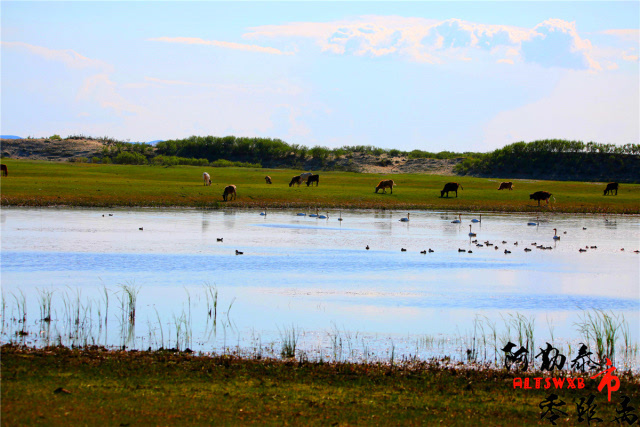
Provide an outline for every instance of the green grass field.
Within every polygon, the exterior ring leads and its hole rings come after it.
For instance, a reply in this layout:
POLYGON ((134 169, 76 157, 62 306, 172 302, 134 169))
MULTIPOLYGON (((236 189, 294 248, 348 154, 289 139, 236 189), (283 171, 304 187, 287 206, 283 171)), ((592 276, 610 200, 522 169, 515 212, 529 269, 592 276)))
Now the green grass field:
POLYGON ((288 187, 289 180, 301 171, 288 170, 178 166, 173 167, 110 165, 4 159, 3 163, 8 165, 9 176, 1 179, 1 202, 3 206, 63 206, 106 207, 124 206, 221 208, 225 207, 258 208, 362 209, 413 209, 467 211, 598 213, 607 214, 640 214, 640 184, 621 184, 618 196, 603 196, 604 184, 600 183, 553 181, 514 180, 514 191, 497 190, 501 180, 481 178, 414 174, 398 174, 388 175, 339 172, 320 172, 320 185, 316 187, 288 187), (529 194, 539 190, 550 191, 555 198, 549 206, 540 206, 529 198, 529 194), (446 182, 459 182, 463 188, 456 197, 440 198, 440 191, 446 182), (394 179, 396 186, 392 194, 374 193, 375 186, 381 179, 394 179), (222 201, 223 188, 230 184, 237 185, 238 199, 226 203, 222 201), (202 174, 205 170, 210 174, 213 182, 210 187, 203 185, 202 174), (264 175, 272 176, 273 185, 265 184, 264 175))
POLYGON ((392 366, 372 363, 310 363, 292 359, 284 361, 242 358, 227 355, 206 357, 166 351, 150 352, 130 352, 108 351, 98 348, 78 350, 57 347, 42 350, 26 349, 8 345, 2 347, 2 425, 21 425, 318 425, 451 425, 470 426, 551 425, 547 419, 540 419, 540 404, 553 392, 567 405, 559 408, 567 414, 558 420, 559 425, 578 425, 577 400, 594 395, 597 406, 595 415, 609 424, 617 415, 622 395, 630 396, 630 406, 637 407, 640 391, 637 380, 618 372, 621 382, 619 390, 613 393, 611 402, 607 402, 607 390, 597 391, 599 381, 584 377, 585 388, 581 389, 513 389, 513 377, 541 377, 540 373, 518 374, 514 372, 444 367, 436 363, 419 362, 392 366), (55 392, 59 387, 69 392, 55 392))

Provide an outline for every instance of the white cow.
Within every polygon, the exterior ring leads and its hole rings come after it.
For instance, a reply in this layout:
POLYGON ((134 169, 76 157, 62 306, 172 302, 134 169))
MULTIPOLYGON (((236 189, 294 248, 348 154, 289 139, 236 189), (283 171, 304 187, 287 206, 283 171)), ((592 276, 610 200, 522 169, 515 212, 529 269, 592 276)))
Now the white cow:
POLYGON ((305 183, 309 180, 308 179, 314 174, 309 172, 310 173, 304 173, 300 175, 301 181, 301 183, 305 183))
POLYGON ((206 186, 210 186, 211 184, 211 180, 210 175, 206 172, 204 172, 203 175, 204 185, 206 186))

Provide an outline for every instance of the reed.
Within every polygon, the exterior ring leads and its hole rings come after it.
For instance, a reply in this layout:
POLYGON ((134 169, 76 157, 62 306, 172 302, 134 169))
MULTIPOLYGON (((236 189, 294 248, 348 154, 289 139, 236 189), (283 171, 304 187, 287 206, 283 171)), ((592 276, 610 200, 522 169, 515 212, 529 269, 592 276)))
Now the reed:
POLYGON ((38 295, 40 307, 40 320, 44 322, 51 322, 51 312, 52 298, 55 291, 41 290, 36 288, 38 295))
POLYGON ((285 326, 282 331, 278 328, 280 334, 281 344, 281 349, 280 354, 283 359, 291 358, 295 357, 296 348, 298 343, 298 340, 300 335, 300 331, 296 329, 294 325, 292 325, 291 328, 285 326))
MULTIPOLYGON (((608 358, 615 362, 616 343, 621 332, 625 337, 624 326, 624 317, 616 314, 612 312, 608 313, 602 310, 594 310, 586 312, 580 316, 580 321, 575 323, 579 331, 583 336, 589 347, 592 342, 595 346, 597 356, 601 362, 608 358)), ((624 344, 628 347, 629 337, 624 344)))

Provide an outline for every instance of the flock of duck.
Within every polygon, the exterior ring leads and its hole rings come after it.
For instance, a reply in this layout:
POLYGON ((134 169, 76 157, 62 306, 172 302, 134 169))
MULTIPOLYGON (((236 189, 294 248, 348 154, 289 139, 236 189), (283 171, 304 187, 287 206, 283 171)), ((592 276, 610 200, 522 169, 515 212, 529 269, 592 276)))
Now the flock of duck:
MULTIPOLYGON (((300 216, 306 216, 321 219, 329 219, 329 212, 324 215, 319 213, 319 209, 316 209, 316 213, 308 214, 300 212, 295 215, 300 216)), ((477 247, 492 247, 496 250, 499 250, 499 246, 489 241, 485 241, 480 244, 477 239, 471 241, 471 243, 475 243, 477 247)), ((533 242, 531 245, 538 249, 545 250, 551 250, 554 248, 533 242)), ((581 254, 589 249, 597 249, 597 246, 593 245, 578 249, 581 254)), ((482 214, 477 217, 470 220, 471 223, 482 223, 482 214)), ((554 236, 552 237, 554 241, 558 241, 562 238, 558 234, 558 230, 554 228, 554 236)), ((538 216, 535 222, 528 222, 527 226, 537 226, 541 223, 538 216)), ((400 222, 410 222, 410 213, 407 213, 407 216, 399 219, 400 222)), ((477 234, 472 231, 472 224, 469 224, 469 237, 477 237, 477 234)), ((459 214, 457 219, 450 222, 454 224, 462 224, 461 214, 459 214)), ((436 252, 431 248, 420 251, 421 254, 431 253, 436 252)), ((459 247, 458 252, 472 253, 474 251, 460 248, 459 247)), ((259 214, 266 217, 267 213, 266 209, 259 214)), ((511 254, 511 251, 505 248, 504 254, 511 254)), ((526 247, 523 252, 529 252, 533 249, 526 247)), ((341 210, 337 221, 342 221, 341 210)), ((241 255, 244 253, 236 250, 236 255, 241 255)), ((407 248, 401 248, 401 252, 406 252, 407 248)), ((366 245, 365 249, 370 251, 370 246, 366 245)), ((223 238, 218 238, 217 241, 222 242, 223 238)), ((504 246, 508 241, 501 241, 504 246)), ((635 250, 634 253, 640 253, 640 250, 635 250)), ((517 240, 513 245, 518 246, 517 240)), ((568 234, 565 230, 563 234, 568 234)), ((620 251, 624 251, 623 247, 620 251)), ((585 226, 583 230, 587 229, 585 226)))

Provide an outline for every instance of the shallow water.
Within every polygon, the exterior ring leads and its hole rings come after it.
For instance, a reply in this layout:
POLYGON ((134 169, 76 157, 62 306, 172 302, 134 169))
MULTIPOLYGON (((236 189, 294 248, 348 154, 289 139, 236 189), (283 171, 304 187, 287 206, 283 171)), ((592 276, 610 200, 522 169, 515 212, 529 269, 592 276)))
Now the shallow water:
POLYGON ((28 311, 26 326, 37 331, 19 339, 41 343, 45 338, 63 340, 69 333, 63 327, 73 300, 90 317, 109 316, 110 331, 98 330, 97 319, 84 326, 92 331, 82 337, 85 341, 142 348, 180 344, 179 334, 190 331, 183 344, 205 352, 229 347, 247 350, 270 345, 277 354, 281 342, 292 326, 301 332, 298 348, 311 353, 336 353, 336 336, 349 344, 340 348, 343 357, 388 358, 391 351, 396 355, 464 354, 476 326, 476 336, 487 335, 493 321, 499 334, 506 334, 508 320, 518 313, 534 321, 537 345, 552 340, 568 352, 584 339, 575 327, 589 309, 605 310, 627 321, 632 342, 638 344, 640 333, 640 255, 632 252, 640 248, 640 223, 637 217, 609 217, 553 214, 542 217, 538 226, 527 226, 536 216, 519 214, 482 214, 482 222, 471 224, 477 237, 469 237, 471 215, 463 215, 461 224, 452 224, 457 214, 411 211, 410 222, 399 222, 406 212, 344 211, 339 222, 339 212, 330 212, 328 220, 296 215, 297 211, 268 211, 265 217, 257 211, 207 211, 176 209, 33 209, 3 208, 1 214, 2 247, 3 341, 16 340, 14 327, 5 327, 5 322, 21 317, 20 303, 23 293, 28 311), (122 285, 139 287, 135 334, 125 342, 120 334, 122 285), (38 323, 41 291, 53 291, 53 332, 38 323), (215 286, 218 292, 215 332, 207 313, 206 286, 215 286), (425 337, 441 343, 441 348, 424 345, 425 337), (484 334, 478 334, 478 319, 483 320, 484 334), (104 287, 111 292, 107 311, 104 287), (555 227, 561 239, 553 241, 555 227), (552 249, 537 249, 533 242, 552 249), (483 245, 488 240, 500 248, 483 245), (434 253, 420 254, 431 247, 434 253), (181 324, 182 316, 190 322, 181 324))

